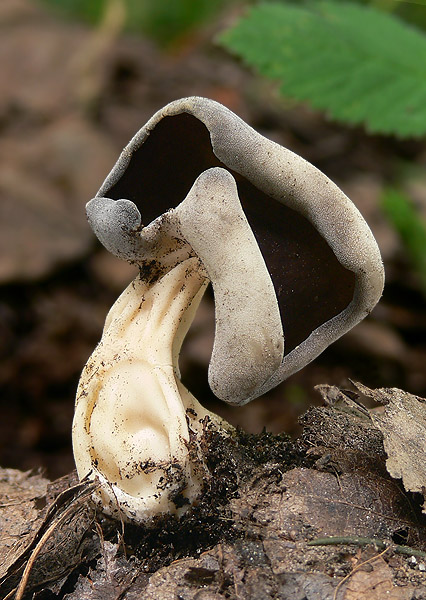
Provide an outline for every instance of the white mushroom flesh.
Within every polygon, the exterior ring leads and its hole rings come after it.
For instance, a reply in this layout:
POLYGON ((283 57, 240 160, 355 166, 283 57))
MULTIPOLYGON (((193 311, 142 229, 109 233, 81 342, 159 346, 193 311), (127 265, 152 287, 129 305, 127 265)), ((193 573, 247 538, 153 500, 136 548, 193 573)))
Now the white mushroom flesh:
POLYGON ((131 283, 112 307, 108 315, 101 341, 89 359, 82 374, 78 390, 73 427, 74 454, 79 477, 98 478, 102 486, 96 497, 105 512, 120 515, 129 520, 146 521, 161 513, 182 514, 187 504, 199 495, 205 474, 202 461, 193 460, 197 450, 191 438, 201 440, 205 423, 222 426, 220 418, 207 412, 181 383, 177 361, 181 343, 208 282, 196 257, 182 262, 158 280, 150 284, 138 278, 131 283))

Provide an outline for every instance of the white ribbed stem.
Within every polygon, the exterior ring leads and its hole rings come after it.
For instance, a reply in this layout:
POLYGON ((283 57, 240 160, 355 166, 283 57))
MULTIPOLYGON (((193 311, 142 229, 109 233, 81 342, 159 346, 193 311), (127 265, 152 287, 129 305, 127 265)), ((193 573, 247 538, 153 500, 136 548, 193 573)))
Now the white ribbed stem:
POLYGON ((105 512, 112 514, 120 513, 129 520, 145 521, 160 513, 182 514, 182 502, 194 500, 201 491, 204 469, 202 459, 194 460, 198 449, 193 440, 190 457, 190 431, 196 432, 194 439, 200 439, 203 429, 202 420, 208 415, 211 423, 223 426, 221 420, 204 409, 179 380, 178 356, 182 343, 208 282, 197 258, 189 258, 178 265, 157 281, 149 284, 139 278, 132 282, 112 307, 107 317, 102 338, 83 370, 78 389, 73 427, 74 454, 79 477, 98 478, 104 484, 97 497, 105 512))

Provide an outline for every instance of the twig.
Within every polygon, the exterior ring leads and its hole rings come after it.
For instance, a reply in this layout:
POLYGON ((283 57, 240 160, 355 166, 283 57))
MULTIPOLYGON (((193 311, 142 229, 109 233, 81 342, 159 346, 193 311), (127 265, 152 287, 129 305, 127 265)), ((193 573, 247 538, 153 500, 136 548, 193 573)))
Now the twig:
MULTIPOLYGON (((375 538, 371 538, 354 536, 345 537, 335 536, 331 536, 333 537, 319 538, 311 541, 306 544, 309 546, 338 545, 342 544, 363 546, 373 544, 379 549, 390 548, 389 543, 375 538)), ((426 552, 402 545, 394 545, 392 548, 394 552, 405 555, 421 557, 422 558, 426 558, 426 552)))

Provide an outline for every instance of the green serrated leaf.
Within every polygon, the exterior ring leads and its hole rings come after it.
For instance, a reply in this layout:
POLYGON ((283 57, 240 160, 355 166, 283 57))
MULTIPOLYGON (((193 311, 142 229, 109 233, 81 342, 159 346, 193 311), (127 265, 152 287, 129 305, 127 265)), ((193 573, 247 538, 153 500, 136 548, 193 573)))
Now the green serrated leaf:
POLYGON ((256 5, 232 28, 223 33, 218 41, 262 74, 280 82, 282 94, 300 101, 308 101, 315 108, 327 111, 329 117, 351 124, 364 124, 371 133, 396 134, 401 137, 426 135, 426 36, 415 28, 401 21, 395 15, 383 13, 371 7, 341 2, 326 1, 299 5, 274 2, 256 5))

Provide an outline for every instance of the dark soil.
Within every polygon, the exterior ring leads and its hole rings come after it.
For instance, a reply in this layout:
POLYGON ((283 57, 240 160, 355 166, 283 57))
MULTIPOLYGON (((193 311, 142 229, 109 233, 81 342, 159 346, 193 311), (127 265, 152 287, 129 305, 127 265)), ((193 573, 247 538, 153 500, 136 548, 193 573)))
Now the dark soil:
POLYGON ((147 530, 133 525, 126 525, 124 534, 126 545, 139 559, 143 560, 147 569, 152 572, 176 559, 188 556, 196 556, 220 542, 233 542, 238 538, 245 535, 243 530, 236 528, 229 502, 234 498, 238 498, 241 490, 258 470, 262 471, 269 465, 279 465, 282 472, 303 463, 303 453, 298 452, 294 443, 284 434, 275 436, 266 432, 256 435, 237 430, 234 436, 229 438, 213 430, 206 432, 206 464, 210 475, 204 493, 196 505, 192 506, 179 521, 172 517, 161 518, 147 530))

